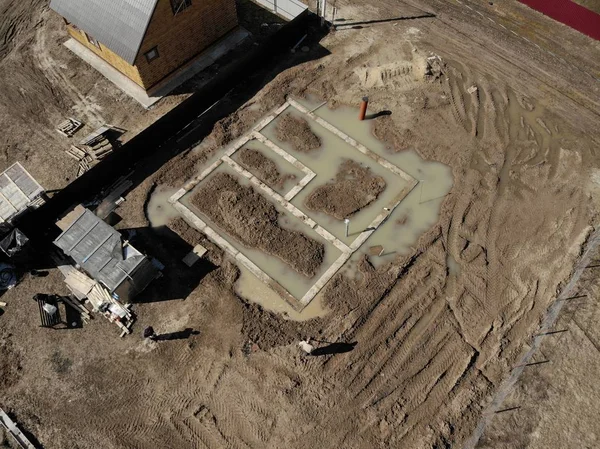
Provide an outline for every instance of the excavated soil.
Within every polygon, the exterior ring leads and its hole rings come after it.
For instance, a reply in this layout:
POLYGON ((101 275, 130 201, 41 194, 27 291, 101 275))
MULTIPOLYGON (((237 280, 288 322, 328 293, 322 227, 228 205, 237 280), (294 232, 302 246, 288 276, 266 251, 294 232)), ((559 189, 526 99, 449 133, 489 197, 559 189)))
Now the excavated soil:
POLYGON ((254 190, 251 186, 245 187, 239 184, 235 178, 225 173, 218 173, 202 183, 192 199, 192 204, 245 245, 251 248, 257 248, 267 253, 277 257, 300 273, 310 278, 315 275, 323 261, 325 248, 323 244, 309 238, 301 232, 282 228, 279 223, 279 213, 275 206, 254 190))
POLYGON ((307 120, 301 117, 297 117, 287 112, 286 114, 282 115, 277 124, 276 131, 276 136, 280 141, 290 143, 297 151, 306 152, 312 151, 321 147, 321 140, 311 129, 307 120))
POLYGON ((246 148, 244 148, 239 151, 239 161, 248 169, 256 173, 260 179, 273 188, 281 188, 287 180, 292 180, 296 178, 295 175, 290 174, 286 175, 282 175, 278 169, 276 164, 274 161, 257 150, 246 148))
POLYGON ((374 201, 386 188, 385 180, 381 177, 373 174, 369 168, 351 160, 346 160, 340 165, 338 173, 333 181, 314 190, 306 199, 305 204, 308 209, 323 212, 340 220, 349 217, 374 201))

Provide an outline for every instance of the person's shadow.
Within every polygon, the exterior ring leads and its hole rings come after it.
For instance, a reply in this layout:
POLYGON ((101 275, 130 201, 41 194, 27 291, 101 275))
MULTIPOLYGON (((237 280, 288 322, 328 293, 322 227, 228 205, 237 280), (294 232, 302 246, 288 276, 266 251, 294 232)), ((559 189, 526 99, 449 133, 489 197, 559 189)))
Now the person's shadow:
POLYGON ((181 331, 174 332, 156 335, 154 338, 155 341, 160 341, 177 340, 188 339, 190 336, 199 334, 201 332, 196 331, 191 328, 186 328, 185 330, 181 331))
POLYGON ((349 352, 353 350, 357 343, 356 341, 351 343, 333 343, 323 347, 314 349, 310 354, 312 356, 317 356, 330 355, 344 353, 349 352))

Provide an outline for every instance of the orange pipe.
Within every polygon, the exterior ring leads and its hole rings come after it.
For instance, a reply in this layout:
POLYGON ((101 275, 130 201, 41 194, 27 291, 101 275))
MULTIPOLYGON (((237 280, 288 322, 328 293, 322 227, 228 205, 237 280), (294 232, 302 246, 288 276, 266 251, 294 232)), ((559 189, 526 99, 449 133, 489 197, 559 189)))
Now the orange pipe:
POLYGON ((360 108, 359 120, 363 121, 365 118, 367 110, 368 104, 368 96, 367 98, 366 96, 362 98, 362 100, 360 108))

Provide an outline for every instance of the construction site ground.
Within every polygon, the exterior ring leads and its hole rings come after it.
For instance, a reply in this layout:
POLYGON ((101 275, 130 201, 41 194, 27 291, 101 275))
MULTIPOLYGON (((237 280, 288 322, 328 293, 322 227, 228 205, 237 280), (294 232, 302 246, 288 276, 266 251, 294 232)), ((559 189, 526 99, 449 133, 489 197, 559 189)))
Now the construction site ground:
MULTIPOLYGON (((597 255, 578 281, 578 297, 568 301, 513 387, 504 392, 505 381, 529 350, 549 308, 570 279, 590 235, 599 222, 600 168, 600 44, 514 1, 378 0, 370 3, 339 0, 335 30, 308 48, 313 59, 280 72, 233 115, 221 120, 201 144, 175 158, 129 193, 118 211, 119 229, 135 229, 134 246, 165 263, 165 273, 140 296, 134 334, 120 339, 116 327, 100 317, 78 330, 40 329, 35 293, 67 294, 60 272, 51 268, 47 277, 24 276, 19 285, 0 297, 7 305, 0 319, 0 406, 46 449, 129 448, 412 448, 474 447, 487 448, 597 447, 600 428, 595 412, 599 353, 597 255), (342 271, 326 285, 324 295, 325 316, 307 321, 292 321, 243 299, 234 291, 240 270, 216 245, 181 221, 151 229, 145 209, 154 189, 177 189, 223 146, 250 130, 256 122, 291 97, 327 101, 329 107, 354 106, 367 94, 371 113, 390 111, 371 119, 374 134, 394 152, 413 149, 424 159, 444 163, 452 169, 453 187, 442 203, 437 223, 421 235, 410 252, 376 267, 368 257, 358 261, 354 275, 342 271), (321 357, 306 357, 296 343, 308 336, 319 342, 357 343, 351 352, 321 357), (141 338, 146 325, 163 334, 191 328, 199 332, 188 339, 154 342, 141 338), (190 269, 180 261, 196 243, 208 248, 207 259, 190 269), (442 73, 427 73, 427 57, 440 56, 442 73)), ((64 32, 61 20, 47 10, 45 1, 0 1, 0 143, 2 168, 19 159, 47 190, 61 188, 76 174, 76 163, 64 153, 65 140, 53 128, 71 114, 88 123, 111 123, 136 133, 180 101, 176 95, 164 100, 153 111, 144 111, 63 48, 64 32)), ((288 56, 293 61, 308 56, 302 51, 288 56)))

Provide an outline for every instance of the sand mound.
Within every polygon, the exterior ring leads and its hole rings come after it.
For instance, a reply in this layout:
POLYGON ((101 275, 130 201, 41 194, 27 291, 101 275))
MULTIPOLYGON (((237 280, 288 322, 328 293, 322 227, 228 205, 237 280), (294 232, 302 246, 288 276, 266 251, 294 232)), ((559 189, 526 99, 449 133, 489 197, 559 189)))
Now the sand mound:
POLYGON ((239 161, 248 169, 252 170, 262 181, 275 188, 281 188, 288 179, 295 179, 295 176, 290 174, 286 175, 282 175, 279 171, 275 162, 258 150, 244 148, 239 153, 239 161))
POLYGON ((308 152, 321 147, 321 140, 311 129, 307 120, 287 113, 281 117, 277 125, 276 132, 276 136, 280 141, 290 143, 297 150, 303 152, 308 152))
POLYGON ((251 187, 245 187, 239 184, 231 175, 219 172, 206 181, 192 199, 192 203, 221 227, 235 237, 242 243, 251 248, 256 248, 279 258, 300 273, 310 278, 314 276, 323 261, 324 255, 324 245, 308 237, 300 232, 282 228, 279 224, 279 213, 275 206, 258 193, 251 187))
POLYGON ((335 178, 332 182, 317 188, 306 198, 305 205, 311 210, 323 212, 340 220, 350 216, 365 207, 376 199, 386 188, 385 180, 379 176, 372 174, 370 169, 352 160, 347 160, 341 165, 335 178))

